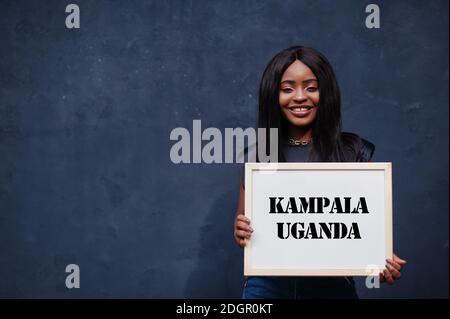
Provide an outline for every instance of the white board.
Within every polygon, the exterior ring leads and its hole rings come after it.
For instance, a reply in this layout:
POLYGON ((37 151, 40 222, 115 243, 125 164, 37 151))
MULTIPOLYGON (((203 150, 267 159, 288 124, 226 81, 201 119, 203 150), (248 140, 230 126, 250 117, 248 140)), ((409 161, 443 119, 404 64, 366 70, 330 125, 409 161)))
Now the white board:
POLYGON ((384 268, 387 258, 392 258, 392 182, 391 163, 246 163, 245 214, 251 221, 251 225, 254 231, 245 248, 244 275, 254 275, 355 276, 375 275, 384 268), (316 212, 319 201, 327 205, 327 198, 331 202, 320 212, 316 212), (355 211, 351 213, 345 213, 345 202, 351 203, 349 211, 355 211), (342 205, 342 214, 337 201, 342 205), (310 209, 312 204, 316 205, 315 209, 310 209), (336 229, 340 230, 339 234, 334 233, 336 229), (345 227, 348 234, 344 237, 345 227), (296 224, 293 233, 291 227, 296 224))

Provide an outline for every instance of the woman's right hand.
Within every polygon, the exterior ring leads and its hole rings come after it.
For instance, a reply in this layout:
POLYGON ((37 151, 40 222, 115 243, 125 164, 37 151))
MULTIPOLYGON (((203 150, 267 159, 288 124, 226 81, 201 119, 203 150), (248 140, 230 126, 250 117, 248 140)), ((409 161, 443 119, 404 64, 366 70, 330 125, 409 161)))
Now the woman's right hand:
POLYGON ((241 248, 245 247, 246 243, 246 239, 250 239, 252 231, 254 230, 250 227, 250 220, 242 214, 238 214, 236 217, 234 227, 234 237, 236 241, 241 248))

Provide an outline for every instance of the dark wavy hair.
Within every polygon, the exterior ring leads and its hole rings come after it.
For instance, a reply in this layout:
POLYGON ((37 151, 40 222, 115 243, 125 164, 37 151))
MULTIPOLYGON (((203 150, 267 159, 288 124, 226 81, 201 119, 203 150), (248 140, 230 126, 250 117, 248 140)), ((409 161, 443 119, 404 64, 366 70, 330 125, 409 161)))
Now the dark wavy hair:
POLYGON ((283 74, 292 63, 299 60, 310 68, 317 78, 319 85, 320 100, 315 121, 312 128, 313 146, 309 157, 310 161, 334 161, 338 162, 345 161, 355 161, 355 157, 361 146, 361 141, 358 136, 354 134, 341 132, 341 111, 340 92, 334 71, 325 56, 315 49, 301 46, 293 46, 282 51, 275 55, 268 64, 262 76, 259 93, 259 105, 258 126, 267 129, 266 146, 267 151, 270 152, 269 137, 269 128, 278 128, 279 136, 278 159, 281 163, 285 161, 281 146, 287 135, 287 121, 282 117, 279 102, 280 83, 283 74))

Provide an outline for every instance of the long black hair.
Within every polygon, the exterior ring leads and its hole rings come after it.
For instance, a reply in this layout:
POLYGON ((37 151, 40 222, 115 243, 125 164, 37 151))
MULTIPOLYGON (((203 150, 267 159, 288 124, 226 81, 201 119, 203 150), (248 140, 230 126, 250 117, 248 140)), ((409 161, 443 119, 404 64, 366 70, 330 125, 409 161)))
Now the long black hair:
POLYGON ((259 93, 259 105, 258 126, 266 129, 266 149, 270 154, 269 135, 270 128, 278 128, 278 161, 285 161, 281 146, 287 137, 286 120, 282 117, 279 102, 280 83, 283 74, 292 63, 299 60, 311 69, 317 78, 319 85, 320 100, 315 121, 312 128, 313 145, 310 155, 309 161, 331 161, 335 162, 346 161, 353 161, 361 145, 361 141, 357 135, 349 133, 341 134, 341 111, 340 92, 334 71, 325 56, 315 49, 301 46, 295 46, 286 49, 275 55, 268 64, 262 76, 259 93))

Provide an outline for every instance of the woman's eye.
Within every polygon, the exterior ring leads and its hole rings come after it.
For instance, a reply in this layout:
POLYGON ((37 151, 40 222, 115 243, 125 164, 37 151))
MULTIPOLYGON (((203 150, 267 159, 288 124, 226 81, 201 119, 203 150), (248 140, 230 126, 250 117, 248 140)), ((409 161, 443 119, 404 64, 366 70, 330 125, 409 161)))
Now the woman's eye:
POLYGON ((291 88, 283 88, 281 91, 285 93, 290 93, 294 90, 291 88))
POLYGON ((311 87, 307 88, 307 91, 310 92, 316 92, 317 90, 317 88, 315 87, 311 87))

